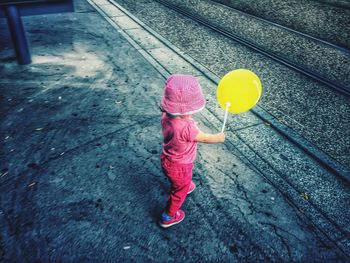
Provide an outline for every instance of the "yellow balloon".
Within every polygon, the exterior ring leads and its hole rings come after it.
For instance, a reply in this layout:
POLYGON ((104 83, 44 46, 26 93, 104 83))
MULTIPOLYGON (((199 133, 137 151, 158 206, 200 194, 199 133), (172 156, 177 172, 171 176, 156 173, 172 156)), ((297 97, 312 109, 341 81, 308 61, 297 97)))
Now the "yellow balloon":
POLYGON ((261 96, 262 92, 262 88, 261 83, 257 75, 251 71, 244 69, 238 69, 230 72, 225 75, 220 81, 217 90, 216 94, 219 105, 225 110, 226 108, 226 103, 230 103, 230 107, 228 108, 228 112, 237 114, 247 111, 254 107, 259 100, 261 96))

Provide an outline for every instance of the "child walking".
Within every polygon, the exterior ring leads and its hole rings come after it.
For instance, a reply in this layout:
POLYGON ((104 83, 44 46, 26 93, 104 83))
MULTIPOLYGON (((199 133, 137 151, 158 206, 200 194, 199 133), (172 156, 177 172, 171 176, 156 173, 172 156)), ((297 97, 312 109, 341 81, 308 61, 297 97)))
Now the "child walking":
POLYGON ((209 134, 201 131, 193 120, 192 115, 202 110, 205 106, 205 100, 198 79, 191 75, 175 74, 169 77, 166 81, 164 92, 161 103, 163 111, 161 121, 164 139, 162 145, 161 164, 163 171, 169 180, 171 184, 170 192, 165 210, 161 216, 160 225, 165 228, 179 223, 185 218, 185 213, 180 209, 187 195, 195 190, 196 186, 192 179, 193 164, 196 158, 197 146, 197 142, 208 143, 213 143, 224 142, 225 138, 224 133, 209 134))

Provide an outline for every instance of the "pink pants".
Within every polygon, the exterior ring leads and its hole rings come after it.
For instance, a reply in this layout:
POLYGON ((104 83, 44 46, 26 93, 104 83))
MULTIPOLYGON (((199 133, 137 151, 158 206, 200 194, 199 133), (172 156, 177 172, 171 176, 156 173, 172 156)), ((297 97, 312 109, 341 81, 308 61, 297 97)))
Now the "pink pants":
POLYGON ((166 211, 169 216, 174 216, 175 214, 180 208, 185 200, 187 193, 189 189, 192 178, 192 174, 193 164, 184 164, 176 163, 169 161, 166 157, 162 155, 161 158, 161 164, 163 171, 168 178, 171 184, 171 186, 167 204, 166 211))

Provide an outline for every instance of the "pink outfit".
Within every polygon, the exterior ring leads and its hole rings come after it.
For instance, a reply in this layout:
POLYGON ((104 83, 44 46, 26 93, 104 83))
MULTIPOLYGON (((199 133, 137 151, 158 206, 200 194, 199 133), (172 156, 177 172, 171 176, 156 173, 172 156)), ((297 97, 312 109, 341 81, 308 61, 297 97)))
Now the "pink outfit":
POLYGON ((184 202, 191 185, 193 164, 184 164, 176 163, 169 161, 163 154, 161 158, 161 163, 163 171, 168 178, 171 184, 170 192, 165 210, 168 215, 172 217, 180 208, 184 202))
POLYGON ((193 163, 196 157, 197 145, 195 139, 200 131, 192 118, 180 118, 175 116, 189 115, 198 112, 204 108, 206 102, 204 97, 198 80, 194 76, 181 74, 174 74, 167 79, 161 103, 162 107, 165 112, 162 115, 161 122, 163 130, 164 140, 162 146, 161 164, 163 171, 168 178, 171 184, 170 193, 165 211, 169 216, 173 217, 180 208, 184 201, 190 188, 192 176, 193 163))
POLYGON ((199 130, 193 119, 189 118, 174 118, 170 117, 165 113, 163 113, 161 121, 163 130, 163 135, 164 137, 162 153, 169 161, 185 164, 193 163, 196 157, 197 146, 197 142, 195 142, 195 138, 198 134, 199 130))
POLYGON ((193 163, 196 157, 197 145, 195 138, 198 134, 199 130, 193 119, 189 118, 178 118, 170 117, 165 113, 163 113, 161 121, 163 130, 164 139, 161 159, 161 163, 163 171, 166 175, 171 183, 171 187, 166 209, 167 214, 170 216, 174 216, 183 203, 189 190, 192 179, 192 175, 193 163))

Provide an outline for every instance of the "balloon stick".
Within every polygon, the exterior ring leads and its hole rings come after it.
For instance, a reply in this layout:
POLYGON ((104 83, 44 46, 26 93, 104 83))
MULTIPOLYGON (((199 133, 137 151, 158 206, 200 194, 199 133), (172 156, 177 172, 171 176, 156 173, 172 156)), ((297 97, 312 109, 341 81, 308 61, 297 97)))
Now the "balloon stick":
POLYGON ((231 105, 228 101, 226 104, 226 106, 224 118, 223 124, 221 132, 224 132, 227 119, 228 114, 228 110, 231 105))

